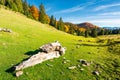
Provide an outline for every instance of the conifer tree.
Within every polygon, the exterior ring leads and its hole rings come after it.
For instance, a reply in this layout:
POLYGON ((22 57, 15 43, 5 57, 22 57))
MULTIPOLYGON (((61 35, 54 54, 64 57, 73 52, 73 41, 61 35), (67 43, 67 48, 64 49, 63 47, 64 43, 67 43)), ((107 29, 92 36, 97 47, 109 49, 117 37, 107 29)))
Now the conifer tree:
POLYGON ((17 12, 18 10, 17 6, 14 2, 14 1, 11 0, 10 5, 11 3, 11 7, 10 7, 12 10, 17 12))
POLYGON ((58 30, 64 31, 64 24, 62 18, 60 17, 58 24, 58 30))
MULTIPOLYGON (((23 13, 24 12, 23 9, 22 0, 14 0, 14 2, 17 6, 18 12, 19 12, 23 13)), ((27 3, 26 0, 25 2, 27 3)))
POLYGON ((80 32, 81 33, 79 29, 77 31, 77 36, 80 36, 80 32))
POLYGON ((39 12, 40 10, 39 14, 40 16, 39 17, 39 21, 42 23, 47 23, 46 14, 45 9, 43 4, 40 5, 40 9, 39 12))
POLYGON ((11 4, 11 0, 5 0, 5 6, 10 7, 8 8, 12 8, 11 4))
POLYGON ((74 34, 74 30, 72 25, 70 25, 69 32, 70 34, 74 34))
POLYGON ((29 10, 30 9, 28 4, 26 0, 23 1, 23 5, 24 15, 25 15, 30 18, 33 18, 32 15, 29 10))
POLYGON ((85 33, 85 37, 88 37, 88 30, 86 28, 85 33))
POLYGON ((100 33, 100 35, 104 35, 105 33, 104 34, 104 29, 102 29, 100 33))
POLYGON ((50 25, 55 27, 55 22, 53 14, 50 19, 50 25))
POLYGON ((5 0, 0 0, 0 4, 5 5, 5 0))
POLYGON ((97 28, 93 28, 95 29, 92 29, 91 35, 93 36, 91 37, 97 37, 97 28))
POLYGON ((54 26, 56 29, 57 27, 57 21, 55 17, 54 26))

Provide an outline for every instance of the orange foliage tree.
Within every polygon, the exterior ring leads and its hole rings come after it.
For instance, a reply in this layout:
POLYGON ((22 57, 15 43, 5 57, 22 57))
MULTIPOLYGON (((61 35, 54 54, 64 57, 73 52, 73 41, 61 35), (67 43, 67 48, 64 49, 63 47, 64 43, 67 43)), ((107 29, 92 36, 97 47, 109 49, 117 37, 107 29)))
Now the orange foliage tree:
POLYGON ((68 34, 69 30, 69 25, 64 25, 64 29, 66 33, 67 32, 68 34))
POLYGON ((31 12, 34 19, 37 20, 39 19, 39 10, 37 8, 37 6, 36 8, 33 4, 30 8, 30 12, 31 12))
POLYGON ((84 28, 79 28, 80 33, 81 32, 85 32, 87 30, 84 28))

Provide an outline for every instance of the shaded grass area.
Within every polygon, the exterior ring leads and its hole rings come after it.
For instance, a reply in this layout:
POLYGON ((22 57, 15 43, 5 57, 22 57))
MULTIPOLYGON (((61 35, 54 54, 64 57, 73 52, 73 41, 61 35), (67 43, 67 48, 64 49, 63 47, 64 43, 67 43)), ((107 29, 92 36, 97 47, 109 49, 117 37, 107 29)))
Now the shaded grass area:
MULTIPOLYGON (((119 67, 115 68, 117 67, 113 65, 116 64, 119 66, 119 55, 114 54, 115 51, 113 49, 111 52, 107 49, 112 45, 107 45, 107 40, 105 39, 114 38, 119 41, 119 35, 115 36, 113 35, 108 37, 104 36, 98 37, 100 39, 92 38, 86 38, 79 36, 79 37, 68 34, 57 30, 50 26, 46 24, 42 24, 36 21, 31 20, 20 14, 8 10, 0 9, 0 27, 3 27, 11 29, 14 32, 10 33, 0 32, 0 80, 93 80, 116 79, 120 79, 119 74, 119 67), (58 40, 63 46, 67 47, 67 49, 66 54, 57 59, 49 60, 35 66, 30 67, 23 70, 24 74, 18 78, 17 78, 13 76, 14 72, 12 67, 18 63, 19 63, 25 59, 29 58, 30 56, 35 54, 38 52, 38 48, 44 44, 58 40), (77 61, 81 59, 85 59, 85 60, 93 62, 94 63, 89 66, 83 66, 77 61), (99 76, 95 75, 92 74, 92 71, 96 70, 96 64, 99 64, 99 68, 98 66, 97 70, 101 71, 99 76), (67 68, 71 66, 76 66, 78 67, 74 70, 70 70, 67 68), (67 60, 71 60, 65 64, 63 63, 64 61, 64 57, 67 60), (102 40, 103 42, 98 41, 98 40, 102 40), (82 68, 85 70, 81 71, 81 69, 82 68), (116 61, 116 58, 118 62, 114 62, 116 61), (51 66, 47 65, 49 64, 53 66, 51 66), (79 68, 78 65, 79 65, 81 66, 79 68), (113 76, 109 75, 112 74, 113 76), (117 73, 112 73, 115 72, 117 73)), ((116 46, 117 50, 119 49, 117 45, 120 43, 115 43, 117 44, 113 44, 116 46)), ((114 45, 113 48, 115 48, 114 45)))

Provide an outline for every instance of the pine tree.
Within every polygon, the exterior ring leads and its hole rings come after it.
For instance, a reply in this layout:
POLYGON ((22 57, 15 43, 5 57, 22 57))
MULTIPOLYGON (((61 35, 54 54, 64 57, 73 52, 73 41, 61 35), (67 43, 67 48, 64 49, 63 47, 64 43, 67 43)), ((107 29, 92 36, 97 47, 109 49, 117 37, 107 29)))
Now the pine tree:
POLYGON ((104 35, 105 33, 103 28, 100 33, 100 35, 104 35))
POLYGON ((72 25, 70 25, 69 32, 70 34, 74 34, 75 31, 74 30, 72 25))
POLYGON ((5 2, 5 6, 10 7, 8 8, 12 8, 11 1, 12 0, 6 0, 5 2))
POLYGON ((18 12, 18 10, 17 6, 14 2, 13 0, 10 0, 10 8, 14 11, 18 12))
POLYGON ((55 27, 55 22, 53 14, 50 19, 50 25, 55 27))
POLYGON ((39 17, 39 21, 42 23, 47 23, 47 18, 46 20, 47 17, 44 6, 43 4, 40 5, 40 9, 39 12, 40 10, 39 14, 40 16, 39 17))
POLYGON ((29 11, 29 6, 26 0, 23 1, 23 5, 24 15, 25 15, 30 18, 32 18, 32 15, 29 11))
MULTIPOLYGON (((17 6, 18 12, 24 13, 22 12, 24 12, 23 9, 22 1, 20 0, 14 0, 14 2, 17 6)), ((26 1, 25 0, 25 2, 26 2, 26 1)))
POLYGON ((54 26, 56 29, 57 27, 57 21, 55 17, 54 26))
POLYGON ((88 37, 88 30, 85 30, 85 37, 88 37))
POLYGON ((95 29, 92 29, 91 35, 93 36, 91 37, 97 37, 97 28, 93 28, 95 29))
POLYGON ((107 35, 109 34, 109 30, 106 29, 104 34, 107 35))
POLYGON ((120 27, 118 30, 118 34, 120 34, 120 27))
POLYGON ((18 10, 18 9, 15 3, 13 1, 12 6, 12 10, 17 12, 18 10))
POLYGON ((58 30, 64 31, 64 24, 62 18, 60 17, 58 24, 58 30))
POLYGON ((5 0, 0 0, 0 4, 5 5, 5 0))
POLYGON ((79 29, 77 31, 77 36, 80 36, 80 32, 81 33, 79 29))

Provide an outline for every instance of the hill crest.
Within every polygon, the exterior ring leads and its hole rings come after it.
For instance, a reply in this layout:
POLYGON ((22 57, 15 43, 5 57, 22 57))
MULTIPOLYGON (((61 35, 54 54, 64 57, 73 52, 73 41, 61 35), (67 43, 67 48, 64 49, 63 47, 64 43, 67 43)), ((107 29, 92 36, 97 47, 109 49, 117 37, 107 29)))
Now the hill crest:
POLYGON ((78 27, 86 28, 87 29, 100 28, 99 26, 98 28, 98 26, 88 22, 84 22, 84 23, 77 24, 78 27))

